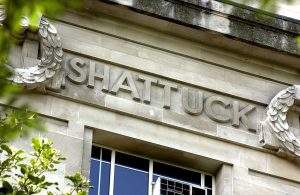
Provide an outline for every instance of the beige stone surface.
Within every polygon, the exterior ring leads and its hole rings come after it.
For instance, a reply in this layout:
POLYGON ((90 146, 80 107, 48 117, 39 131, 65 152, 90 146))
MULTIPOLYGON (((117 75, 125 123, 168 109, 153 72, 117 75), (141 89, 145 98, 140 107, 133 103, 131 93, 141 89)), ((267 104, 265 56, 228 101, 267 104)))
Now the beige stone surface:
MULTIPOLYGON (((88 70, 89 59, 95 61, 99 66, 107 65, 111 67, 111 80, 116 81, 123 71, 128 71, 132 76, 141 95, 144 83, 137 81, 138 74, 173 84, 178 86, 178 91, 171 94, 171 109, 163 108, 162 98, 163 92, 158 86, 154 86, 150 104, 132 100, 132 95, 123 91, 116 94, 105 93, 101 90, 103 83, 97 80, 93 89, 87 87, 85 83, 78 85, 73 84, 70 80, 66 80, 66 88, 59 93, 48 90, 42 90, 38 92, 31 92, 22 96, 22 101, 30 103, 32 109, 42 115, 49 132, 33 134, 33 136, 44 136, 54 141, 55 146, 69 159, 61 165, 59 174, 52 177, 64 183, 63 175, 81 171, 84 175, 89 176, 89 162, 92 143, 103 144, 110 147, 135 153, 152 158, 191 167, 214 174, 216 190, 214 195, 257 195, 261 194, 276 195, 300 194, 300 169, 299 165, 277 156, 273 151, 262 148, 255 132, 247 131, 243 125, 239 127, 232 127, 232 121, 225 123, 211 120, 206 114, 205 110, 198 116, 186 114, 181 105, 182 86, 203 92, 205 100, 212 96, 217 96, 231 102, 238 101, 242 109, 248 105, 256 106, 257 116, 250 115, 251 121, 255 124, 262 119, 264 110, 274 95, 291 84, 300 82, 299 73, 295 70, 286 68, 277 64, 260 61, 226 51, 129 23, 124 23, 112 18, 104 16, 95 17, 69 12, 61 20, 54 22, 62 38, 65 55, 64 64, 68 71, 68 61, 73 57, 79 57, 86 62, 85 70, 88 70)), ((288 116, 289 123, 294 127, 293 131, 299 130, 299 114, 295 111, 288 116)), ((19 140, 14 143, 18 148, 30 149, 29 140, 19 140)), ((217 114, 227 114, 232 118, 232 104, 226 112, 220 107, 214 108, 217 114)), ((20 61, 18 52, 23 51, 19 48, 14 50, 18 58, 14 59, 16 64, 20 61)), ((169 24, 159 24, 163 26, 169 24)))
MULTIPOLYGON (((239 56, 238 54, 227 51, 195 42, 196 41, 191 41, 168 34, 131 23, 125 23, 122 21, 112 21, 110 17, 103 15, 97 18, 93 17, 89 14, 73 12, 64 15, 61 19, 69 23, 78 25, 84 28, 94 29, 98 32, 104 32, 119 37, 123 37, 124 39, 133 40, 140 43, 164 50, 175 52, 177 54, 181 54, 206 61, 213 62, 222 67, 223 66, 232 68, 244 72, 251 72, 257 75, 280 80, 286 82, 288 79, 291 84, 299 81, 296 70, 283 68, 278 64, 262 62, 256 59, 245 56, 239 56), (241 59, 245 63, 240 63, 241 59), (216 58, 216 55, 220 57, 216 58)), ((176 25, 169 23, 163 25, 162 29, 164 29, 167 25, 169 29, 176 31, 181 30, 183 34, 188 32, 178 28, 176 28, 176 25)), ((160 26, 163 22, 155 25, 160 26)), ((220 38, 215 41, 222 41, 220 38)), ((193 36, 190 32, 189 36, 193 36)), ((242 50, 247 48, 239 48, 242 50)), ((256 51, 250 50, 252 52, 256 51)))
POLYGON ((215 194, 220 195, 233 195, 233 167, 229 165, 225 165, 224 163, 216 175, 216 190, 215 194))

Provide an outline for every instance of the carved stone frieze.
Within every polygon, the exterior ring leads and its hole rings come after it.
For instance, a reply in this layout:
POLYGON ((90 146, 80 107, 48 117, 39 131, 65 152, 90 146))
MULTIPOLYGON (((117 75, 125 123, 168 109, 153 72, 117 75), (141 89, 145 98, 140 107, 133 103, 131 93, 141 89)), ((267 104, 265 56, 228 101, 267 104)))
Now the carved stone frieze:
POLYGON ((265 120, 261 121, 258 126, 259 140, 263 147, 269 149, 277 151, 279 155, 291 159, 295 159, 300 160, 300 140, 294 134, 287 122, 287 114, 289 110, 294 104, 295 102, 300 101, 300 85, 295 85, 281 91, 273 98, 271 102, 268 106, 266 110, 266 116, 265 120))
MULTIPOLYGON (((45 17, 41 17, 39 26, 38 31, 39 40, 40 44, 41 58, 38 62, 27 68, 16 68, 9 66, 12 70, 14 74, 12 78, 9 79, 15 83, 21 85, 27 88, 34 88, 46 83, 54 77, 56 73, 60 70, 63 57, 63 53, 61 40, 58 34, 56 29, 45 17)), ((23 17, 21 21, 22 31, 20 32, 24 33, 28 29, 29 25, 29 21, 27 17, 23 17)), ((2 25, 5 20, 5 10, 2 8, 0 8, 0 25, 2 25)))

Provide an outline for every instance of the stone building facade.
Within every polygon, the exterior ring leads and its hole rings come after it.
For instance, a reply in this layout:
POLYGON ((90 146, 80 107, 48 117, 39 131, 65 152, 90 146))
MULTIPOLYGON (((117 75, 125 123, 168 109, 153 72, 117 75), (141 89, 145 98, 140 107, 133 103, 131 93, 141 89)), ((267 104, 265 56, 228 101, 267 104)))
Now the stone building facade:
MULTIPOLYGON (((33 136, 45 136, 54 141, 55 145, 68 159, 61 167, 54 179, 64 184, 64 175, 80 171, 91 180, 95 187, 89 194, 114 195, 204 194, 223 195, 293 195, 300 194, 300 170, 299 163, 300 149, 299 112, 300 88, 296 85, 300 83, 300 55, 295 39, 300 31, 299 21, 255 10, 235 3, 227 4, 218 0, 105 0, 86 0, 84 12, 69 10, 62 17, 49 23, 42 19, 38 38, 33 34, 27 33, 24 43, 12 52, 10 63, 16 68, 17 76, 14 80, 32 90, 21 99, 29 101, 33 109, 41 115, 49 130, 46 134, 33 136), (35 69, 31 66, 39 62, 35 69)), ((24 141, 15 143, 18 147, 29 148, 29 143, 24 141)))

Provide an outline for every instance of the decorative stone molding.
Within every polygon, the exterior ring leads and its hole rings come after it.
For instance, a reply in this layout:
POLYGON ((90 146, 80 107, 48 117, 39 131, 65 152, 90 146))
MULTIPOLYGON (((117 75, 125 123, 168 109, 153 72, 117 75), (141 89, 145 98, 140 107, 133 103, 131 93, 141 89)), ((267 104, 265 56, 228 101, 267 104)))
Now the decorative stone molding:
MULTIPOLYGON (((14 75, 11 79, 14 83, 19 84, 27 88, 34 88, 41 85, 46 83, 54 77, 56 73, 60 70, 63 54, 62 45, 61 40, 58 34, 56 29, 45 17, 41 17, 38 33, 40 44, 41 58, 37 64, 34 64, 28 68, 15 68, 11 67, 14 75)), ((23 17, 21 21, 22 31, 23 33, 28 29, 29 25, 29 21, 27 17, 23 17)), ((0 25, 4 23, 5 17, 5 10, 0 8, 0 25)))
POLYGON ((300 31, 300 26, 298 21, 284 16, 281 16, 258 10, 247 6, 229 1, 211 0, 153 0, 149 1, 133 0, 101 0, 103 2, 122 5, 131 8, 132 11, 140 13, 182 25, 185 25, 197 29, 203 29, 218 33, 249 43, 273 49, 295 55, 300 55, 295 39, 298 35, 300 31))
POLYGON ((287 122, 287 114, 289 110, 294 104, 295 102, 300 101, 300 85, 295 85, 281 91, 273 98, 271 102, 268 106, 266 110, 266 116, 265 120, 260 122, 258 126, 259 140, 263 147, 269 149, 277 151, 279 155, 283 156, 287 158, 295 159, 300 160, 300 140, 294 134, 291 130, 287 122))

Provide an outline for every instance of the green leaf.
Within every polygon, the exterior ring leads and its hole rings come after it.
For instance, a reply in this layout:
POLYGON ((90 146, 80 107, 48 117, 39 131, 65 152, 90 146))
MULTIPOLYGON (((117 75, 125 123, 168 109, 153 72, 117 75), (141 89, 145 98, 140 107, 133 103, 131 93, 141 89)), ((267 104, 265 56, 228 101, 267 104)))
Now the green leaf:
POLYGON ((14 194, 17 195, 25 195, 27 194, 23 191, 18 191, 14 194))
POLYGON ((51 186, 55 184, 51 182, 50 182, 44 182, 43 185, 46 186, 51 186))
POLYGON ((8 145, 4 144, 2 144, 1 146, 1 150, 2 149, 8 153, 10 155, 12 155, 12 151, 8 145))
POLYGON ((24 166, 23 165, 20 169, 21 173, 24 174, 26 173, 26 170, 24 166))
POLYGON ((32 138, 32 144, 35 151, 39 151, 38 150, 41 146, 40 140, 37 138, 32 138))
POLYGON ((46 179, 45 175, 44 175, 40 178, 40 182, 44 182, 46 179))
POLYGON ((5 181, 3 181, 2 185, 5 190, 8 194, 13 192, 13 188, 9 182, 5 181))
POLYGON ((76 194, 78 195, 87 195, 87 191, 81 191, 76 194))

